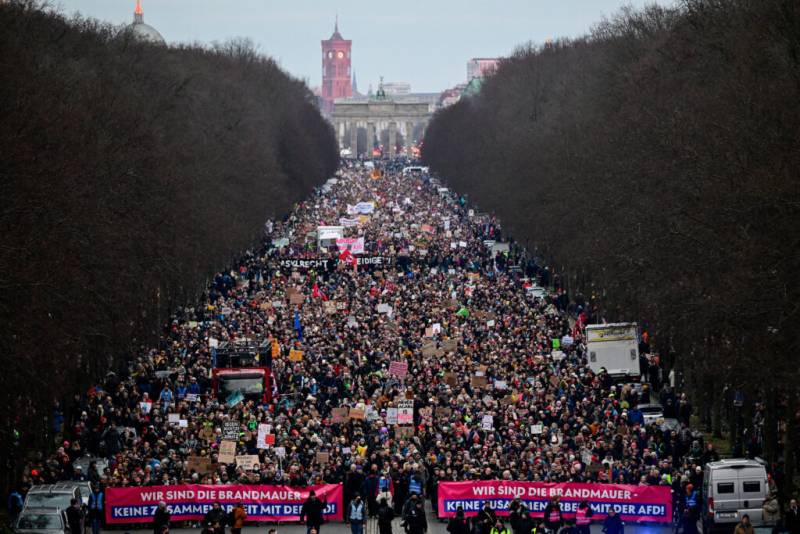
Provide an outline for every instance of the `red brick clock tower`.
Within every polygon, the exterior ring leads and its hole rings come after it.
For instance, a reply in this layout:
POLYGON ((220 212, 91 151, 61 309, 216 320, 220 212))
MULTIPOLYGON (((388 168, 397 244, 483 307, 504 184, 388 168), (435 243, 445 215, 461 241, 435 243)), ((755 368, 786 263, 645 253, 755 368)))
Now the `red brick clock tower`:
POLYGON ((338 98, 352 97, 351 68, 351 49, 352 41, 343 39, 338 29, 338 15, 334 31, 330 39, 321 41, 322 53, 322 78, 321 95, 323 102, 323 110, 330 113, 333 107, 333 101, 338 98))

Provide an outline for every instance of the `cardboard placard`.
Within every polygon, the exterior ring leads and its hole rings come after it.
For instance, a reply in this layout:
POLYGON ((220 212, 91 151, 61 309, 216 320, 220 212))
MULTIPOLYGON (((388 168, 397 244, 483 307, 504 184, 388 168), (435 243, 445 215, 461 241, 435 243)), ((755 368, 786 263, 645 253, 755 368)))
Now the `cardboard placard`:
POLYGON ((253 470, 255 466, 259 465, 260 461, 258 455, 236 455, 235 460, 237 467, 240 467, 247 471, 253 470))
POLYGON ((316 455, 316 462, 320 465, 327 465, 329 462, 330 457, 330 453, 328 452, 317 452, 316 455))
POLYGON ((350 410, 348 415, 350 419, 357 420, 364 420, 365 418, 365 410, 360 408, 354 408, 350 410))
POLYGON ((515 403, 515 400, 513 395, 507 395, 500 400, 500 403, 505 406, 511 405, 515 403))
POLYGON ((192 455, 187 458, 185 469, 188 472, 196 472, 200 475, 204 475, 215 470, 214 464, 211 459, 211 458, 203 456, 192 455))
POLYGON ((458 340, 454 339, 448 339, 450 340, 446 340, 441 343, 441 349, 445 351, 449 351, 452 352, 456 350, 457 350, 458 344, 458 340))
POLYGON ((346 422, 348 418, 349 410, 347 407, 341 407, 331 409, 332 423, 342 423, 346 422))
POLYGON ((396 438, 400 439, 409 438, 414 436, 415 430, 413 426, 397 426, 394 430, 396 438))
POLYGON ((323 304, 323 309, 326 314, 331 315, 335 314, 337 312, 336 303, 333 301, 325 301, 321 304, 323 304))
POLYGON ((302 305, 304 301, 304 295, 299 291, 291 287, 288 291, 289 300, 290 304, 295 305, 302 305))
POLYGON ((458 379, 456 373, 452 372, 445 372, 443 376, 444 382, 450 386, 455 388, 458 384, 458 379))
POLYGON ((220 463, 227 464, 231 464, 235 462, 236 450, 236 441, 223 440, 220 444, 218 458, 220 463))
POLYGON ((437 408, 436 406, 435 414, 437 418, 449 418, 452 413, 452 409, 448 407, 446 407, 438 406, 437 408))
POLYGON ((487 378, 484 376, 471 376, 470 383, 472 388, 483 388, 487 386, 488 382, 487 378))
POLYGON ((295 349, 291 349, 289 355, 289 360, 291 361, 298 362, 303 360, 303 351, 301 350, 295 349))

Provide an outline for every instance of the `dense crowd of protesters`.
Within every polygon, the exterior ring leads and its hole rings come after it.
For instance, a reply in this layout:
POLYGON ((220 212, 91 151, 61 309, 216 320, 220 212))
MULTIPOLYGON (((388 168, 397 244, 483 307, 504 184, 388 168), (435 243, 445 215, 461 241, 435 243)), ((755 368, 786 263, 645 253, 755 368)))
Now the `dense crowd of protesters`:
POLYGON ((701 487, 701 464, 717 457, 712 447, 704 448, 688 428, 691 405, 662 375, 657 357, 650 357, 646 336, 642 341, 644 387, 615 383, 606 373, 595 373, 587 366, 582 328, 591 312, 584 301, 571 301, 551 273, 511 240, 509 249, 495 253, 491 244, 507 240, 497 219, 479 212, 426 177, 390 170, 377 179, 368 171, 344 168, 337 179, 299 205, 283 220, 267 222, 263 249, 248 251, 230 270, 216 275, 201 306, 178 310, 158 346, 135 356, 126 375, 109 374, 103 382, 76 396, 62 417, 64 441, 54 456, 29 464, 22 485, 86 478, 103 487, 185 484, 288 484, 344 483, 345 511, 358 496, 365 500, 365 514, 410 517, 404 507, 413 493, 436 502, 437 481, 496 480, 607 482, 672 486, 677 496, 701 487), (212 389, 211 373, 216 345, 245 339, 278 344, 280 353, 272 360, 273 400, 268 403, 246 398, 219 398, 212 389), (346 229, 348 237, 364 236, 364 257, 383 257, 389 264, 352 266, 349 254, 318 250, 312 234, 320 225, 339 225, 342 218, 359 221, 346 229), (216 462, 226 420, 240 422, 237 454, 257 454, 260 462, 251 470, 216 462), (679 426, 645 425, 639 403, 661 402, 666 416, 679 419, 679 426), (401 427, 388 422, 390 410, 406 399, 414 402, 414 426, 401 427), (291 270, 281 266, 280 259, 330 258, 334 267, 291 270), (73 461, 85 454, 109 459, 104 470, 75 471, 73 461), (274 446, 257 449, 257 427, 269 423, 275 436, 274 446), (364 409, 365 418, 333 422, 333 408, 364 409), (209 457, 214 463, 208 473, 188 469, 188 456, 209 457), (534 284, 556 288, 543 298, 534 298, 526 288, 534 284), (351 207, 361 202, 374 202, 371 214, 355 214, 351 207), (392 362, 407 363, 407 374, 389 372, 392 362), (295 290, 303 295, 302 304, 292 304, 288 296, 295 290), (302 360, 289 360, 290 349, 302 350, 302 360), (169 414, 178 414, 185 426, 169 423, 169 414))

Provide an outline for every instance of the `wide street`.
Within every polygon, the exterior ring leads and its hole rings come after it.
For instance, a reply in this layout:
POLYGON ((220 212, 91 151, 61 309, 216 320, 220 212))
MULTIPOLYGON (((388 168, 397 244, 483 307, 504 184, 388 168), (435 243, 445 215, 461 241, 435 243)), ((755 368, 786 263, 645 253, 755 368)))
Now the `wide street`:
MULTIPOLYGON (((277 528, 277 534, 306 534, 306 527, 295 523, 288 524, 265 524, 261 526, 253 526, 244 528, 242 532, 246 534, 265 534, 271 528, 277 528)), ((630 523, 625 525, 625 533, 630 534, 670 534, 674 529, 671 525, 662 527, 652 524, 645 525, 630 523)), ((436 519, 428 506, 427 512, 428 534, 447 534, 447 524, 436 519)), ((340 522, 331 522, 322 527, 320 534, 351 534, 350 526, 340 522)), ((378 534, 377 524, 373 521, 369 521, 363 534, 378 534)), ((201 529, 171 529, 169 534, 181 534, 198 533, 201 529)), ((395 519, 393 526, 392 534, 403 534, 404 530, 400 525, 400 519, 395 519)), ((592 534, 602 534, 601 524, 592 525, 592 534)), ((128 530, 123 532, 138 533, 152 533, 152 530, 128 530)), ((116 528, 114 532, 120 532, 116 528)))

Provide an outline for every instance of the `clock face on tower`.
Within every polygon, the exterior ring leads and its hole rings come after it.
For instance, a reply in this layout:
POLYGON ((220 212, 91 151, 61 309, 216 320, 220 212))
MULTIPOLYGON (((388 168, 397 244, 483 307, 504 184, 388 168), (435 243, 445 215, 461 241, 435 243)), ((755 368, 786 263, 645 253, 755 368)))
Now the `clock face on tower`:
POLYGON ((333 57, 333 52, 331 51, 328 52, 328 57, 331 58, 333 57))
POLYGON ((338 54, 337 53, 339 59, 343 58, 344 57, 344 53, 341 51, 339 51, 338 54))

